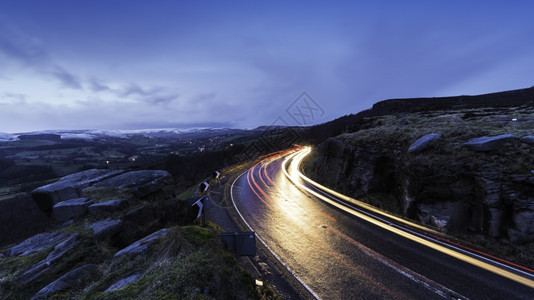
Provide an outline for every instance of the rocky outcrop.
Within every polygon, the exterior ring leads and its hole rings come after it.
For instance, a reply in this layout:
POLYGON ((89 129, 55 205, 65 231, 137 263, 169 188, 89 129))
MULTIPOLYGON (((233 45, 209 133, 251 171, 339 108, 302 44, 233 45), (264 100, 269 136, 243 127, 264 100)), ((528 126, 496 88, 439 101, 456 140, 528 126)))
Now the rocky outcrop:
POLYGON ((135 273, 127 277, 123 278, 109 286, 104 292, 105 293, 111 292, 117 290, 134 282, 138 280, 142 275, 142 273, 135 273))
POLYGON ((134 171, 123 174, 104 180, 93 185, 95 187, 104 187, 127 188, 131 190, 136 197, 141 198, 145 197, 172 183, 172 177, 168 172, 159 170, 142 170, 138 171, 134 171))
POLYGON ((122 231, 123 227, 123 222, 119 219, 114 219, 109 218, 97 221, 93 223, 86 225, 86 227, 92 229, 95 239, 99 240, 103 240, 109 238, 122 231))
POLYGON ((45 249, 54 245, 67 237, 67 234, 63 233, 55 232, 45 233, 38 234, 32 237, 27 239, 19 244, 11 248, 9 252, 8 256, 23 256, 30 255, 45 249))
POLYGON ((122 257, 127 256, 131 258, 140 255, 146 254, 149 249, 154 242, 165 235, 168 229, 164 228, 153 233, 135 242, 119 251, 115 254, 111 263, 113 265, 117 263, 122 257))
POLYGON ((114 171, 93 169, 69 175, 62 178, 58 181, 36 189, 32 191, 32 197, 39 208, 43 211, 50 211, 54 205, 62 201, 79 198, 82 190, 92 184, 121 173, 120 171, 114 171))
POLYGON ((49 284, 42 289, 36 294, 32 298, 32 300, 43 299, 47 299, 51 295, 76 286, 82 286, 82 282, 92 275, 97 274, 97 266, 93 264, 87 264, 83 266, 68 272, 53 282, 49 284))
MULTIPOLYGON (((304 171, 315 180, 352 197, 416 220, 442 231, 451 233, 458 232, 482 234, 497 239, 508 239, 517 245, 534 241, 534 159, 533 150, 524 139, 520 142, 511 133, 468 140, 474 134, 471 128, 466 129, 465 139, 457 138, 464 132, 456 128, 462 124, 461 120, 449 127, 449 132, 437 140, 438 134, 414 138, 413 132, 418 132, 407 123, 403 125, 396 119, 387 124, 376 121, 379 127, 352 133, 346 133, 335 138, 329 138, 316 148, 313 163, 309 169, 304 171), (430 140, 436 147, 418 148, 430 140), (473 150, 479 152, 474 156, 473 150)), ((439 125, 446 117, 440 116, 428 122, 437 128, 445 128, 439 125)), ((518 122, 510 121, 511 126, 529 126, 518 122)), ((491 125, 500 128, 507 125, 499 124, 491 125)), ((424 125, 416 130, 427 129, 424 125)), ((423 123, 418 119, 414 124, 423 123)), ((488 126, 484 123, 478 126, 488 126)))
POLYGON ((55 246, 54 248, 45 259, 34 265, 27 270, 18 277, 18 280, 26 284, 34 280, 40 275, 51 268, 62 256, 77 245, 79 244, 78 239, 79 234, 76 233, 71 235, 64 241, 55 246))
POLYGON ((94 169, 66 176, 54 183, 35 189, 32 193, 32 197, 39 208, 43 211, 50 212, 54 205, 60 202, 82 197, 91 198, 96 193, 110 192, 124 194, 130 192, 135 197, 140 199, 145 197, 160 190, 173 182, 172 176, 168 172, 159 170, 142 170, 129 172, 102 170, 94 169))
POLYGON ((419 220, 424 224, 430 225, 436 228, 441 231, 446 232, 448 229, 453 213, 456 202, 441 202, 436 204, 421 204, 417 206, 418 211, 417 215, 419 220))
POLYGON ((534 236, 534 197, 531 197, 525 198, 520 198, 513 203, 513 227, 508 229, 507 234, 511 241, 517 243, 521 243, 525 242, 532 241, 534 236))
POLYGON ((143 205, 139 207, 132 210, 128 212, 124 215, 124 220, 130 222, 134 223, 138 225, 144 225, 152 221, 155 217, 154 211, 149 207, 145 205, 143 205))
POLYGON ((484 152, 497 150, 501 148, 506 143, 514 140, 517 138, 513 135, 509 134, 500 135, 489 137, 485 136, 472 139, 463 144, 471 150, 484 152))
MULTIPOLYGON (((121 172, 92 171, 79 173, 75 176, 67 176, 54 185, 36 189, 37 200, 47 197, 46 201, 59 201, 53 205, 51 212, 53 228, 64 228, 55 230, 76 231, 70 235, 57 232, 38 234, 0 253, 0 260, 8 260, 19 259, 23 262, 35 259, 37 254, 40 258, 47 257, 36 263, 28 264, 18 264, 15 274, 9 281, 16 282, 18 294, 23 288, 27 300, 38 290, 32 299, 46 299, 64 293, 71 295, 77 287, 87 287, 91 273, 96 274, 96 267, 93 263, 110 267, 106 273, 120 271, 115 265, 125 257, 132 258, 147 255, 156 241, 167 233, 167 229, 159 229, 164 226, 179 223, 183 225, 187 216, 187 203, 174 199, 161 200, 167 193, 157 193, 170 183, 168 173, 161 171, 134 171, 117 176, 121 172), (88 195, 92 197, 77 197, 61 201, 58 200, 80 194, 88 195), (111 262, 108 260, 115 250, 125 245, 130 245, 115 253, 111 262), (103 257, 90 256, 96 249, 103 257), (79 225, 82 218, 84 224, 88 219, 92 222, 83 225, 86 229, 79 225), (84 263, 88 265, 72 270, 72 266, 78 266, 84 263), (130 204, 135 205, 135 209, 126 211, 130 204), (74 188, 67 188, 69 182, 73 184, 74 188), (75 225, 65 229, 66 223, 75 225), (54 272, 60 272, 65 274, 60 277, 54 272), (94 186, 101 181, 104 186, 94 186), (123 194, 126 198, 114 198, 123 194), (16 256, 31 256, 28 258, 20 258, 16 256), (118 180, 102 181, 114 178, 118 180)), ((108 287, 107 292, 118 289, 139 279, 143 274, 136 269, 127 271, 132 276, 127 276, 108 287)))
POLYGON ((418 139, 409 147, 408 151, 409 153, 422 151, 428 147, 433 141, 441 137, 441 134, 435 133, 431 133, 425 135, 418 139))
POLYGON ((30 195, 22 195, 13 198, 2 200, 0 202, 0 245, 17 242, 22 239, 30 237, 36 234, 41 233, 47 230, 50 224, 50 220, 48 216, 37 207, 30 195))
POLYGON ((523 136, 522 138, 521 136, 520 142, 532 145, 534 145, 534 136, 523 136))
POLYGON ((77 198, 68 200, 57 203, 53 207, 53 211, 55 218, 56 222, 61 223, 86 215, 88 206, 92 204, 94 201, 90 199, 86 198, 77 198))
MULTIPOLYGON (((353 155, 353 149, 349 145, 345 145, 342 140, 334 138, 329 138, 323 143, 319 145, 321 155, 314 161, 314 166, 317 170, 317 174, 321 174, 321 177, 325 183, 334 185, 342 181, 346 181, 347 175, 350 171, 349 168, 352 167, 353 155)), ((365 186, 365 182, 360 185, 365 186)))
POLYGON ((97 203, 90 205, 88 208, 89 213, 93 215, 101 215, 107 213, 111 213, 119 211, 129 206, 127 199, 116 199, 114 200, 110 200, 97 203))

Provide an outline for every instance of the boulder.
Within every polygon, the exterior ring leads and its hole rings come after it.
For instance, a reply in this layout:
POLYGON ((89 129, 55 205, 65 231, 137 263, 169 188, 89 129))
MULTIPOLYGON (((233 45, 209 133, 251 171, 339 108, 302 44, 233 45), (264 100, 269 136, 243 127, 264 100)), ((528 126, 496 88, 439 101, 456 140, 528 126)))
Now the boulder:
POLYGON ((480 151, 484 152, 488 151, 492 151, 500 149, 505 143, 510 142, 516 139, 515 135, 507 134, 502 135, 489 137, 486 136, 472 139, 463 144, 470 149, 476 151, 480 151))
POLYGON ((45 233, 38 234, 32 237, 27 239, 21 243, 11 248, 9 252, 8 256, 24 256, 32 254, 38 252, 47 248, 59 242, 67 237, 67 234, 63 233, 55 232, 45 233))
POLYGON ((59 259, 66 253, 80 243, 77 239, 79 234, 75 233, 71 235, 64 241, 55 246, 55 247, 44 260, 41 261, 31 267, 19 276, 17 279, 26 285, 35 279, 40 275, 51 268, 55 262, 59 259))
POLYGON ((84 226, 93 230, 94 236, 97 240, 102 240, 112 236, 122 231, 123 227, 123 222, 119 219, 114 219, 109 218, 102 220, 100 220, 91 224, 84 226))
POLYGON ((135 257, 136 256, 146 254, 153 243, 157 240, 162 237, 167 233, 167 228, 162 229, 157 231, 137 241, 117 252, 114 256, 111 263, 112 265, 119 261, 123 256, 135 257))
POLYGON ((534 136, 523 136, 522 138, 521 136, 520 142, 532 145, 534 144, 534 136))
POLYGON ((122 210, 128 206, 128 201, 125 199, 117 199, 113 200, 110 200, 97 203, 90 205, 88 208, 89 213, 93 215, 100 215, 106 213, 111 213, 122 210))
POLYGON ((105 293, 117 290, 138 280, 142 275, 142 273, 136 273, 124 278, 123 278, 109 286, 104 292, 105 293))
POLYGON ((121 173, 123 171, 114 171, 93 169, 66 176, 55 182, 38 188, 32 191, 32 197, 39 208, 43 211, 50 211, 55 204, 63 201, 75 198, 79 198, 83 188, 87 187, 96 182, 103 180, 121 173))
POLYGON ((92 199, 97 199, 101 201, 105 200, 120 199, 133 199, 134 197, 131 191, 127 188, 102 187, 92 187, 92 186, 83 189, 81 194, 83 198, 84 197, 92 199))
POLYGON ((138 171, 133 171, 129 172, 104 180, 93 185, 93 187, 106 187, 125 188, 129 188, 136 197, 141 198, 148 196, 150 194, 155 192, 172 183, 173 181, 172 177, 168 172, 160 170, 140 170, 138 171))
POLYGON ((155 215, 152 209, 145 205, 143 205, 130 211, 125 214, 124 219, 126 221, 134 223, 140 225, 144 225, 151 221, 155 218, 155 215))
POLYGON ((418 139, 409 147, 408 151, 409 153, 422 151, 423 150, 427 148, 433 141, 440 138, 442 134, 435 133, 431 133, 423 136, 418 139))
POLYGON ((453 202, 441 202, 434 204, 421 204, 417 205, 417 215, 419 219, 422 223, 436 227, 439 231, 446 232, 449 228, 449 224, 454 214, 457 203, 453 202))
POLYGON ((57 203, 53 206, 53 210, 56 221, 60 223, 86 215, 88 206, 94 203, 94 201, 87 198, 77 198, 68 200, 57 203))
POLYGON ((0 200, 0 245, 5 245, 19 242, 21 240, 46 231, 50 224, 50 220, 48 215, 39 209, 33 200, 30 194, 25 193, 25 194, 0 200))
POLYGON ((33 299, 46 299, 50 296, 63 290, 75 287, 84 286, 82 283, 90 276, 97 273, 97 265, 93 264, 87 264, 83 266, 68 272, 53 282, 49 284, 43 288, 31 298, 33 299))

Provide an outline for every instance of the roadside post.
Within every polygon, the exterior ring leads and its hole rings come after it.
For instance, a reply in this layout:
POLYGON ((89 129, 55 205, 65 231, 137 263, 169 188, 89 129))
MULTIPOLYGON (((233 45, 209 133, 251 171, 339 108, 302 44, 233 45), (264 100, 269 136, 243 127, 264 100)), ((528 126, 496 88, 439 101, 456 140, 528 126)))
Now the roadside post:
POLYGON ((202 226, 206 226, 206 213, 207 211, 210 207, 210 197, 205 195, 197 199, 191 199, 190 198, 189 203, 192 208, 192 212, 194 213, 196 212, 196 216, 194 220, 195 223, 201 216, 202 218, 202 226), (198 209, 198 211, 196 211, 195 210, 195 205, 198 209))

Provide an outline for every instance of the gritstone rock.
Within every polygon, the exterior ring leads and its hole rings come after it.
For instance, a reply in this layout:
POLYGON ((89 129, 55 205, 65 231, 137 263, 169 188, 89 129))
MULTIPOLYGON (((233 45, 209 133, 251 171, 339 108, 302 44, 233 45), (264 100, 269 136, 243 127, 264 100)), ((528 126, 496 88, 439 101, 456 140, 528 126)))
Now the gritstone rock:
POLYGON ((167 233, 167 229, 165 228, 153 233, 137 241, 117 252, 114 256, 111 263, 112 265, 119 261, 121 257, 126 255, 132 257, 139 255, 145 254, 149 249, 152 244, 158 239, 163 236, 167 233))
POLYGON ((64 233, 53 232, 49 233, 41 233, 27 239, 21 243, 11 248, 8 256, 24 256, 32 254, 38 252, 59 242, 68 236, 64 233))
POLYGON ((93 169, 62 177, 59 181, 38 188, 32 191, 32 197, 39 208, 43 211, 49 211, 55 204, 59 202, 76 198, 79 198, 82 189, 89 186, 94 183, 116 175, 121 173, 121 171, 113 171, 93 169))
POLYGON ((136 197, 142 198, 161 189, 162 188, 172 183, 172 177, 168 172, 160 170, 141 170, 137 171, 133 171, 101 181, 93 185, 93 187, 104 187, 127 188, 131 190, 136 197))
POLYGON ((81 283, 91 275, 97 272, 97 266, 93 264, 87 264, 65 274, 58 279, 43 288, 36 294, 32 298, 32 300, 43 299, 47 299, 49 296, 59 292, 66 289, 81 285, 81 283))
POLYGON ((117 199, 113 200, 110 200, 93 204, 88 207, 88 210, 90 214, 95 215, 100 215, 106 213, 111 213, 122 210, 123 209, 127 207, 128 207, 128 201, 125 199, 117 199))
POLYGON ((416 152, 421 151, 425 149, 429 146, 431 142, 441 137, 441 134, 433 133, 429 133, 431 134, 427 134, 422 137, 418 139, 409 147, 408 152, 413 153, 411 152, 416 152))
POLYGON ((491 151, 500 149, 505 143, 513 141, 516 137, 510 134, 506 134, 502 135, 489 137, 486 136, 472 139, 463 144, 470 149, 476 151, 491 151))
POLYGON ((27 284, 35 279, 44 272, 50 269, 56 261, 62 257, 66 253, 80 243, 77 240, 79 234, 76 233, 71 235, 64 241, 58 244, 49 254, 46 258, 38 263, 31 267, 18 277, 18 279, 25 284, 27 284))
POLYGON ((92 229, 95 237, 98 240, 102 240, 112 236, 122 231, 123 227, 123 222, 119 219, 113 219, 109 218, 107 219, 101 220, 85 226, 92 229))
POLYGON ((93 203, 93 200, 85 198, 76 198, 69 200, 63 201, 58 203, 53 206, 53 211, 57 222, 62 223, 67 221, 73 219, 86 215, 87 211, 87 207, 93 203))
POLYGON ((140 273, 136 273, 134 274, 129 276, 125 278, 121 279, 113 284, 104 291, 104 293, 114 291, 123 287, 130 284, 131 283, 136 281, 143 275, 140 273))

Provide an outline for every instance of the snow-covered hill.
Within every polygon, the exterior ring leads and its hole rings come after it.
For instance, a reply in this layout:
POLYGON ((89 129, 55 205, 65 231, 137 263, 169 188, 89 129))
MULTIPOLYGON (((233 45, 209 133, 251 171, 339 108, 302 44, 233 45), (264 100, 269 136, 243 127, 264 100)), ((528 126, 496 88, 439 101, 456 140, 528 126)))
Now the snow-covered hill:
POLYGON ((136 135, 140 135, 151 138, 204 138, 212 136, 227 134, 234 134, 247 131, 242 129, 216 128, 190 128, 184 129, 167 128, 163 129, 153 129, 131 130, 49 130, 29 132, 19 133, 0 133, 0 142, 17 141, 19 136, 24 135, 51 134, 61 135, 61 139, 76 139, 91 140, 109 138, 129 138, 136 135))

